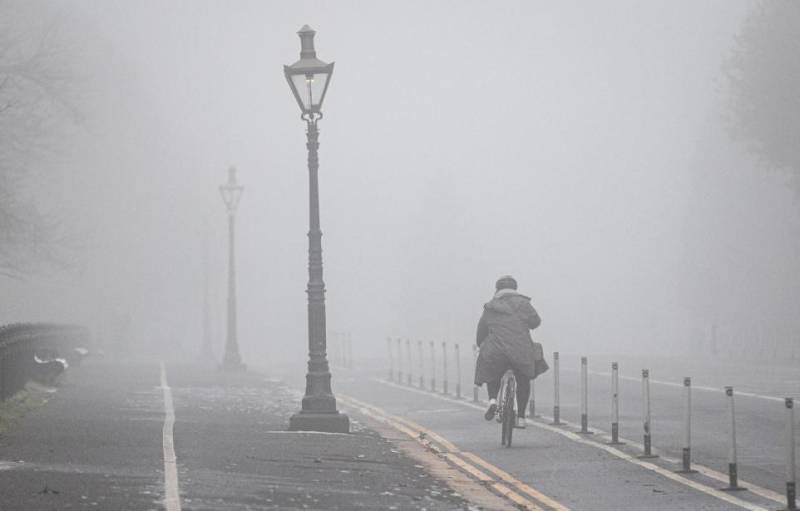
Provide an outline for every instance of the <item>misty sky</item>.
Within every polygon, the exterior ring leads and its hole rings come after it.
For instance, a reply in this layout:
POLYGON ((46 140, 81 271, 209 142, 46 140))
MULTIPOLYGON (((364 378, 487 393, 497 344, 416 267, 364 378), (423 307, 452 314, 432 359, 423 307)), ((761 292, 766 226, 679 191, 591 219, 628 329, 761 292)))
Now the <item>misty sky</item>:
MULTIPOLYGON (((41 184, 41 197, 85 238, 85 260, 80 272, 7 283, 3 320, 27 318, 85 321, 102 332, 110 317, 123 311, 132 317, 140 344, 181 346, 190 352, 201 343, 204 236, 208 244, 213 326, 218 352, 224 336, 226 222, 217 188, 233 164, 245 189, 238 216, 239 337, 245 361, 252 364, 302 357, 306 349, 306 306, 308 203, 304 126, 281 69, 299 58, 298 28, 307 23, 317 30, 317 56, 336 65, 320 124, 320 171, 323 242, 329 330, 350 330, 359 351, 384 350, 386 335, 473 342, 475 324, 499 274, 513 273, 544 319, 535 336, 546 348, 585 352, 691 346, 711 321, 732 325, 748 300, 732 298, 728 307, 702 308, 726 295, 726 278, 755 272, 754 287, 770 277, 750 246, 766 247, 798 231, 796 203, 779 176, 764 173, 725 136, 722 119, 726 96, 721 66, 753 1, 480 2, 476 1, 331 2, 193 1, 148 2, 98 1, 55 2, 65 23, 87 43, 84 124, 64 136, 64 151, 41 184), (763 225, 785 221, 791 227, 765 233, 763 225), (716 284, 704 284, 710 259, 716 284)), ((795 269, 797 246, 788 242, 772 251, 769 265, 795 269)), ((781 291, 780 303, 796 303, 796 282, 781 291)), ((753 296, 769 300, 776 280, 753 296)))

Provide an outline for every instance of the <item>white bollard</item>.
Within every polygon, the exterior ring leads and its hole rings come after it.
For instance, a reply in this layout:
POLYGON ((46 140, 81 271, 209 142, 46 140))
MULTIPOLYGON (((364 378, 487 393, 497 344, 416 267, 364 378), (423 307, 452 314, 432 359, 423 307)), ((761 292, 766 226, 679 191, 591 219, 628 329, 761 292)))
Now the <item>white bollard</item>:
POLYGON ((725 491, 740 491, 746 489, 738 485, 738 470, 737 463, 738 459, 737 452, 736 429, 735 418, 734 391, 733 386, 725 386, 725 393, 727 397, 730 422, 730 426, 729 430, 730 436, 729 454, 728 458, 729 480, 729 486, 721 489, 725 491))
POLYGON ((422 340, 418 340, 417 342, 419 358, 420 375, 419 376, 419 388, 424 390, 424 360, 422 340))
POLYGON ((402 339, 398 337, 396 340, 397 348, 397 361, 398 365, 397 374, 397 383, 401 384, 403 383, 402 358, 402 339))
POLYGON ((696 473, 696 471, 691 468, 691 410, 692 406, 691 393, 691 377, 684 377, 683 383, 685 391, 685 400, 686 402, 684 428, 684 445, 682 451, 682 468, 676 472, 687 474, 692 473, 696 473))
MULTIPOLYGON (((473 361, 473 367, 477 368, 478 349, 478 345, 472 345, 473 361)), ((477 385, 473 385, 473 402, 479 402, 479 388, 477 385)))
POLYGON ((610 444, 613 445, 620 445, 624 444, 619 440, 619 381, 618 362, 612 362, 612 419, 611 428, 612 438, 610 444))
POLYGON ((580 434, 591 434, 588 428, 588 362, 587 357, 581 357, 581 390, 580 388, 581 396, 581 427, 580 434))
POLYGON ((445 341, 442 342, 443 362, 443 374, 442 378, 443 382, 443 389, 442 393, 447 395, 448 391, 448 373, 447 350, 447 345, 445 341))
POLYGON ((787 422, 786 426, 787 440, 786 484, 787 511, 794 511, 797 509, 796 504, 796 488, 795 445, 795 432, 793 404, 793 398, 785 398, 785 403, 787 422))
POLYGON ((461 400, 461 375, 460 352, 460 348, 458 342, 454 345, 456 368, 456 398, 461 400))
POLYGON ((430 389, 431 393, 436 391, 436 386, 435 371, 436 367, 435 352, 435 348, 434 341, 430 341, 431 365, 431 372, 430 389))
POLYGON ((387 337, 387 345, 389 357, 389 381, 394 381, 394 365, 392 351, 392 341, 390 337, 387 337))
POLYGON ((650 384, 649 369, 642 369, 642 388, 643 410, 644 454, 639 458, 653 458, 658 457, 652 453, 652 442, 651 438, 652 432, 652 427, 650 401, 650 384))
POLYGON ((413 377, 412 375, 413 371, 413 366, 411 348, 410 339, 406 338, 406 347, 408 364, 407 369, 407 385, 412 387, 412 383, 413 377))
POLYGON ((561 425, 560 416, 560 388, 559 390, 560 381, 559 364, 560 366, 559 356, 559 352, 553 352, 554 370, 553 374, 554 388, 554 396, 553 425, 561 425))

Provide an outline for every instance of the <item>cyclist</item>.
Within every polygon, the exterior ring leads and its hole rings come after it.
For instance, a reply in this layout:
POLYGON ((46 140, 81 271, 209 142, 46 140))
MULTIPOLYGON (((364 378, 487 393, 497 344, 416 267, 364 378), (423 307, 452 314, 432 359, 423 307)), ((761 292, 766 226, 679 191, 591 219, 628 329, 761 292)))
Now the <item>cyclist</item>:
POLYGON ((517 292, 517 282, 510 274, 499 278, 496 283, 496 292, 492 300, 486 303, 478 325, 476 342, 479 348, 479 354, 476 365, 475 384, 479 386, 486 382, 489 399, 489 406, 484 416, 487 421, 492 420, 497 412, 497 398, 503 374, 509 369, 513 370, 517 383, 517 403, 518 413, 516 427, 525 429, 526 423, 525 414, 530 392, 530 380, 547 370, 548 366, 543 357, 541 345, 532 341, 530 331, 538 327, 542 321, 530 302, 530 298, 517 292))

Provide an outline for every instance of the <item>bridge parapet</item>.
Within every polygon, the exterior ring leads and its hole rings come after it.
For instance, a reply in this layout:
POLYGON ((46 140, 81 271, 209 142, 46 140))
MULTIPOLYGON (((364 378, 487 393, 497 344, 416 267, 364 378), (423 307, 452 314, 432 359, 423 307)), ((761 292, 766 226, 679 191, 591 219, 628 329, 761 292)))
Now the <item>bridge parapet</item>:
POLYGON ((50 379, 63 371, 69 361, 76 362, 85 354, 89 336, 88 329, 77 325, 41 323, 20 323, 0 326, 0 400, 5 400, 23 388, 30 379, 50 379))

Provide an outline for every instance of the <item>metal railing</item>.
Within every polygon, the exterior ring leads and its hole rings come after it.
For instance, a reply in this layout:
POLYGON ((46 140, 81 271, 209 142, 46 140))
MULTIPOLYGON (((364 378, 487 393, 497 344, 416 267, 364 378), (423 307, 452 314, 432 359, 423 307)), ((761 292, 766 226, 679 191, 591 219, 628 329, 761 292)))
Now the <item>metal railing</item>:
POLYGON ((29 380, 36 376, 40 364, 36 361, 36 357, 43 359, 58 357, 70 358, 75 348, 85 347, 90 335, 86 328, 74 325, 54 324, 12 324, 0 327, 0 400, 5 400, 21 390, 29 380))
MULTIPOLYGON (((561 421, 560 376, 560 352, 552 352, 552 378, 554 398, 552 425, 571 427, 575 433, 590 434, 588 409, 589 399, 589 384, 588 357, 580 357, 580 382, 579 393, 580 425, 561 421)), ((796 445, 797 437, 795 429, 794 400, 791 396, 784 399, 785 414, 786 476, 786 511, 798 510, 796 499, 796 445)), ((421 349, 419 360, 419 390, 427 390, 439 394, 448 394, 448 342, 442 342, 442 365, 437 370, 437 357, 434 341, 430 341, 430 353, 429 362, 425 363, 421 349), (429 389, 425 389, 423 383, 427 367, 431 376, 429 389), (442 389, 436 387, 437 371, 441 371, 442 389)), ((689 474, 697 472, 692 468, 692 378, 687 376, 683 378, 684 399, 682 456, 679 473, 689 474)), ((658 458, 653 445, 650 383, 650 370, 646 368, 641 370, 642 421, 643 439, 640 458, 658 458)), ((726 491, 745 490, 739 485, 736 437, 736 414, 734 406, 734 388, 726 385, 723 395, 728 402, 728 409, 730 445, 728 460, 729 486, 721 489, 726 491)), ((620 427, 620 414, 619 363, 611 362, 611 434, 606 443, 613 445, 622 445, 620 427)), ((403 368, 400 339, 397 339, 397 356, 392 353, 392 338, 387 339, 389 368, 388 379, 392 383, 412 387, 412 380, 402 378, 403 370, 409 375, 414 371, 411 358, 408 359, 408 366, 403 368)), ((450 397, 459 400, 463 399, 460 390, 462 379, 461 370, 461 352, 459 344, 453 344, 456 367, 456 393, 450 397)), ((534 388, 532 379, 529 406, 531 418, 535 416, 534 388)), ((472 366, 477 364, 478 351, 476 346, 472 344, 472 366)), ((472 400, 479 403, 478 386, 473 386, 472 400)), ((606 440, 605 435, 601 435, 602 441, 606 440)))

